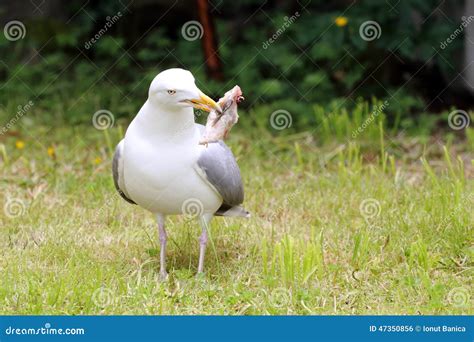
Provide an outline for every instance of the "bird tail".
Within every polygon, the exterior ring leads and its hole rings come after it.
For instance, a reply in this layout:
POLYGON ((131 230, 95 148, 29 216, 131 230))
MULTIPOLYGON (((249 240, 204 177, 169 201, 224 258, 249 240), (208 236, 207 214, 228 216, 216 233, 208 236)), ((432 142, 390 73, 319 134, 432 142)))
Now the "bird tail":
POLYGON ((237 217, 243 217, 248 218, 251 216, 250 212, 244 209, 243 207, 237 206, 229 207, 231 206, 222 205, 214 215, 216 216, 237 217))

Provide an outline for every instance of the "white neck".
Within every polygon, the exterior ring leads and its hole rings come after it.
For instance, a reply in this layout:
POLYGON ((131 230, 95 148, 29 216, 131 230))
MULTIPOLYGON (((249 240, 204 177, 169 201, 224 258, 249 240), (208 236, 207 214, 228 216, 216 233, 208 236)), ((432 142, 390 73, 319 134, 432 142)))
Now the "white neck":
POLYGON ((158 139, 182 139, 187 137, 192 138, 195 132, 195 128, 194 113, 192 107, 181 107, 161 106, 155 103, 151 103, 150 100, 147 100, 136 117, 137 122, 140 126, 141 132, 149 138, 154 137, 158 139))

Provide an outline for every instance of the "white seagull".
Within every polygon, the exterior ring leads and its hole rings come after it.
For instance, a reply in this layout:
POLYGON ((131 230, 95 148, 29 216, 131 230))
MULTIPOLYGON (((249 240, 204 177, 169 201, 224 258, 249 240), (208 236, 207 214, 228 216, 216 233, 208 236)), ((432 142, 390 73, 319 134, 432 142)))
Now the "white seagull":
POLYGON ((199 144, 200 137, 204 132, 204 126, 194 123, 193 107, 208 111, 212 109, 221 110, 218 104, 199 90, 190 71, 175 68, 163 71, 156 76, 150 86, 147 100, 127 129, 124 139, 117 145, 112 164, 113 177, 115 186, 120 195, 127 201, 140 206, 155 214, 158 223, 160 244, 160 277, 166 280, 166 250, 167 236, 165 228, 165 215, 185 214, 199 217, 202 230, 200 238, 200 251, 198 273, 203 273, 205 251, 208 238, 208 227, 213 216, 233 216, 250 217, 249 213, 240 206, 244 198, 243 186, 238 165, 230 149, 221 141, 204 146, 199 144))

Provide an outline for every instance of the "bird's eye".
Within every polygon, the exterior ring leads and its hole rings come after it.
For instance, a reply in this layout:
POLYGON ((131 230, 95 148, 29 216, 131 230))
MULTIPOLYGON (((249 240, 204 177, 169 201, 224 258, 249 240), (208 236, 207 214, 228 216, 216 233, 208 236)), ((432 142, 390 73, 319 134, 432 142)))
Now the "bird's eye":
POLYGON ((174 95, 176 92, 176 90, 167 90, 167 93, 170 95, 174 95))

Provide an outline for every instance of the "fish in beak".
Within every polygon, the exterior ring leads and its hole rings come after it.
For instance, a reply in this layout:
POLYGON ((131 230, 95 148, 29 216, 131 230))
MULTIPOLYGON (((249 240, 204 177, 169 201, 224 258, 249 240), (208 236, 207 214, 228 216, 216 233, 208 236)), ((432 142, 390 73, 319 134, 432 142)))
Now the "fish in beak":
POLYGON ((191 99, 182 101, 186 103, 197 109, 201 109, 209 113, 212 109, 213 110, 217 111, 218 113, 222 113, 222 110, 220 106, 213 100, 208 96, 203 93, 202 91, 198 91, 199 95, 198 98, 191 99))

